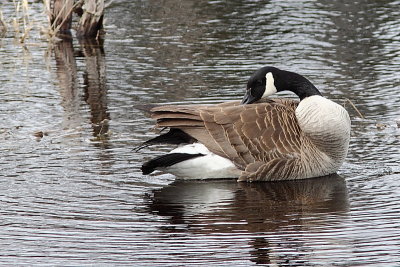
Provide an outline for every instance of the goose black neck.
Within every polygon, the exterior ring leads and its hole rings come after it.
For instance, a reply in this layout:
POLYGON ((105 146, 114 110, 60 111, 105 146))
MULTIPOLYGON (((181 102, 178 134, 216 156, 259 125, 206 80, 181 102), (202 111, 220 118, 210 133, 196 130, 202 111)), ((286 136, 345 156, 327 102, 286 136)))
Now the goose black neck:
POLYGON ((286 83, 286 90, 292 91, 294 93, 300 98, 300 101, 307 97, 315 95, 321 95, 321 94, 317 88, 306 78, 296 73, 288 72, 286 83))

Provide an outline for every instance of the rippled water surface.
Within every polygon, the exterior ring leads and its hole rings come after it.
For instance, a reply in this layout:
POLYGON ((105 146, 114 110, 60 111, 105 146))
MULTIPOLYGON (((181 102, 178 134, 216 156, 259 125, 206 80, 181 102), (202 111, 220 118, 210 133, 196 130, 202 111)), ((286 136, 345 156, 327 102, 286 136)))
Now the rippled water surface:
POLYGON ((104 44, 75 40, 50 43, 39 32, 46 22, 41 1, 29 1, 29 20, 32 28, 23 45, 14 30, 12 19, 19 16, 12 1, 1 2, 0 7, 8 32, 0 34, 0 263, 7 265, 115 265, 148 266, 205 265, 245 266, 260 264, 287 266, 400 266, 400 130, 395 121, 400 119, 400 1, 354 1, 215 1, 195 0, 175 1, 133 1, 115 0, 106 9, 106 34, 104 44), (133 148, 152 136, 153 122, 133 106, 151 103, 210 103, 241 98, 247 78, 256 69, 265 65, 272 65, 304 74, 328 97, 346 106, 352 118, 352 138, 348 158, 337 175, 301 181, 249 184, 232 181, 175 181, 173 176, 162 174, 142 176, 140 164, 160 151, 146 149, 137 154, 133 148), (364 118, 345 100, 350 99, 364 118))

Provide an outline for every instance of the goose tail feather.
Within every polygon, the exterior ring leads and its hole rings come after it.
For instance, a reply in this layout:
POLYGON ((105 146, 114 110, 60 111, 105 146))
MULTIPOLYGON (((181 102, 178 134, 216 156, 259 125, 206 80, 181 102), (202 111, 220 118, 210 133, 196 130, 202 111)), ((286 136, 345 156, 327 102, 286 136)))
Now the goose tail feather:
POLYGON ((204 154, 198 153, 199 154, 179 153, 170 153, 168 154, 162 155, 148 161, 142 165, 141 169, 143 174, 146 175, 151 173, 157 169, 158 168, 163 168, 168 167, 187 160, 202 156, 204 156, 204 154))
POLYGON ((175 128, 171 128, 168 132, 146 141, 139 146, 134 149, 135 153, 142 149, 152 145, 159 144, 170 144, 174 145, 185 144, 190 144, 195 142, 196 140, 182 130, 175 128))

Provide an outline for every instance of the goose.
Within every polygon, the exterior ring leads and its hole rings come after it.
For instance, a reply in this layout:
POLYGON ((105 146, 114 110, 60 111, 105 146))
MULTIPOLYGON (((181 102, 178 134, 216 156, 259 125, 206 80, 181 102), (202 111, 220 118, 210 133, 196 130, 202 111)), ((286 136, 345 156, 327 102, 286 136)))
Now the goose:
POLYGON ((169 131, 143 143, 141 148, 156 144, 179 145, 168 153, 154 158, 144 163, 141 168, 144 175, 160 170, 174 175, 180 179, 235 178, 239 181, 270 181, 303 179, 329 175, 337 172, 345 159, 349 145, 351 120, 348 113, 344 107, 322 96, 319 90, 305 77, 297 73, 266 66, 255 71, 248 80, 245 94, 242 101, 232 101, 210 105, 168 105, 156 106, 150 109, 151 117, 156 120, 156 127, 169 129, 169 131), (299 101, 283 98, 269 98, 269 96, 282 91, 290 91, 298 95, 299 101))

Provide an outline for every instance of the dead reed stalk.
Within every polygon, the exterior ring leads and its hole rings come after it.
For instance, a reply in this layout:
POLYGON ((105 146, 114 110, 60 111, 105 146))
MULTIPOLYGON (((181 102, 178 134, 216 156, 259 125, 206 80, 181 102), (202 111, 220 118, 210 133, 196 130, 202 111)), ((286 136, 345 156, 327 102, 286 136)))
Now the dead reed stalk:
POLYGON ((349 103, 362 119, 366 119, 365 118, 362 113, 361 113, 350 99, 346 98, 344 99, 349 103))

